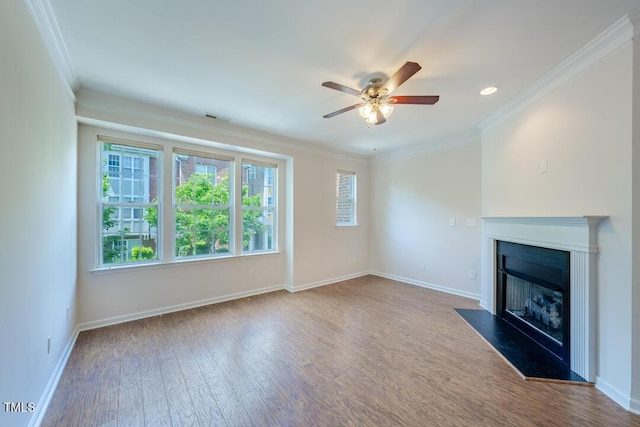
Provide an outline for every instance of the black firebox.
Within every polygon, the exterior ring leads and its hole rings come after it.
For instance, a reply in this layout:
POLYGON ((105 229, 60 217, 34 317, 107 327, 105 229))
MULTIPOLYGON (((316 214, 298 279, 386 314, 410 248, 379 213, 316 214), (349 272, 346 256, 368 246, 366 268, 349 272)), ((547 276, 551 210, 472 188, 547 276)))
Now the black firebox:
POLYGON ((542 346, 567 364, 570 364, 570 252, 502 241, 497 241, 497 315, 527 335, 538 345, 542 346))

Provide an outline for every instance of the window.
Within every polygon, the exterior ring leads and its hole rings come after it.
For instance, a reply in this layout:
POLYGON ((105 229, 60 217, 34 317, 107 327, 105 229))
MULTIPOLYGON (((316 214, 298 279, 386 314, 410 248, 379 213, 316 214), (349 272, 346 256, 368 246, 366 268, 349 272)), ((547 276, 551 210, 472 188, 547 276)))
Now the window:
POLYGON ((255 166, 248 165, 245 169, 247 172, 247 180, 255 180, 256 178, 256 174, 257 172, 255 166))
POLYGON ((356 219, 356 175, 354 172, 338 171, 336 175, 336 226, 354 226, 357 224, 356 219))
POLYGON ((195 172, 201 174, 206 174, 210 175, 215 179, 216 174, 217 170, 216 166, 208 164, 197 163, 196 165, 195 172))
POLYGON ((120 170, 120 155, 118 154, 108 154, 108 164, 109 176, 111 176, 115 177, 119 176, 120 170))
POLYGON ((242 192, 242 252, 255 252, 273 250, 275 246, 275 218, 276 214, 275 179, 277 169, 276 165, 266 165, 247 161, 242 164, 243 171, 248 173, 243 173, 242 192))
POLYGON ((159 183, 158 166, 161 151, 153 148, 101 141, 100 169, 101 194, 99 206, 100 216, 100 265, 141 262, 158 259, 158 209, 159 183))
POLYGON ((99 217, 96 268, 110 268, 116 265, 131 265, 155 262, 167 262, 269 252, 277 250, 277 212, 278 162, 270 163, 269 158, 243 159, 232 152, 204 148, 198 152, 181 145, 177 146, 164 142, 159 145, 143 142, 128 141, 104 136, 98 136, 98 159, 97 188, 99 217), (163 165, 173 170, 163 178, 162 173, 163 165), (170 151, 170 158, 163 159, 163 148, 170 151), (166 193, 162 192, 163 181, 167 187, 166 193))
POLYGON ((174 163, 176 167, 174 174, 175 230, 175 257, 182 258, 209 256, 229 253, 232 246, 231 233, 232 214, 230 200, 230 192, 232 187, 231 174, 232 163, 229 159, 206 157, 190 154, 174 153, 174 163))

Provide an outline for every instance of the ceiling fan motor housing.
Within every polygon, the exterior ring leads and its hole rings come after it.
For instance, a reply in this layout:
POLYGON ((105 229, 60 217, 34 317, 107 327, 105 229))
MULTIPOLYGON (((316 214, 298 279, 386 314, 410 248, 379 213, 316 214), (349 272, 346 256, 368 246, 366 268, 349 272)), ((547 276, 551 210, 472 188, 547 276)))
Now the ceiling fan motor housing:
POLYGON ((380 89, 382 86, 382 80, 379 78, 374 78, 370 79, 369 83, 362 91, 363 95, 364 95, 368 98, 377 98, 380 94, 380 89))

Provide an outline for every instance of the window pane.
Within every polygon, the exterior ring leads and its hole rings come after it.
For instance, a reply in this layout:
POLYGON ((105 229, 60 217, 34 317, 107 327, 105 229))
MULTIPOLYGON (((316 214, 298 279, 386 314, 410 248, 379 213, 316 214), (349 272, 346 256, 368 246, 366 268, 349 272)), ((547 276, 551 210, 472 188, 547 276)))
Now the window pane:
POLYGON ((133 165, 133 178, 139 180, 143 179, 144 167, 144 161, 141 157, 137 157, 132 160, 134 160, 133 165))
POLYGON ((151 226, 145 218, 157 217, 157 208, 148 208, 144 218, 132 218, 132 209, 112 206, 103 207, 102 263, 107 264, 153 260, 157 259, 157 227, 151 226))
POLYGON ((273 211, 269 209, 263 209, 245 208, 243 211, 243 252, 271 250, 274 250, 273 229, 273 211))
POLYGON ((131 179, 122 178, 120 182, 121 184, 121 189, 120 196, 123 201, 132 201, 133 191, 133 183, 131 179))
POLYGON ((355 174, 337 172, 336 189, 336 225, 356 225, 355 210, 355 174))
POLYGON ((247 163, 243 163, 242 186, 242 210, 243 222, 242 226, 243 234, 243 252, 275 250, 274 230, 276 206, 275 181, 277 174, 277 169, 273 167, 247 163))
POLYGON ((140 180, 133 180, 131 184, 132 188, 131 189, 131 193, 134 197, 136 201, 142 202, 144 201, 148 201, 147 195, 145 195, 146 184, 144 181, 140 180))
POLYGON ((116 154, 109 154, 108 157, 108 161, 107 165, 108 165, 107 171, 109 175, 115 177, 119 175, 120 171, 120 156, 116 154))
POLYGON ((101 164, 102 201, 101 248, 102 257, 101 265, 138 262, 158 259, 158 224, 157 213, 158 180, 157 171, 159 151, 151 149, 125 145, 101 143, 101 164))
POLYGON ((199 163, 196 164, 195 172, 201 174, 207 174, 213 176, 215 180, 215 178, 216 172, 216 168, 214 165, 199 163))
POLYGON ((180 257, 190 257, 212 255, 229 252, 230 211, 229 202, 231 161, 226 160, 174 153, 174 192, 176 204, 175 209, 175 256, 180 257))
POLYGON ((121 192, 120 187, 120 181, 119 177, 115 177, 109 174, 104 173, 103 178, 103 195, 103 201, 109 200, 110 201, 119 201, 119 196, 121 192))
POLYGON ((230 209, 198 208, 176 208, 176 257, 185 257, 223 253, 229 252, 229 227, 230 209))
POLYGON ((130 156, 124 156, 123 160, 122 173, 122 177, 127 178, 132 178, 132 157, 130 156))
POLYGON ((176 167, 174 173, 176 203, 180 205, 228 205, 229 201, 229 178, 230 162, 226 160, 222 160, 211 158, 180 154, 174 154, 176 167))
POLYGON ((157 198, 157 175, 158 151, 122 145, 110 144, 103 144, 103 197, 107 197, 111 200, 151 202, 157 198))

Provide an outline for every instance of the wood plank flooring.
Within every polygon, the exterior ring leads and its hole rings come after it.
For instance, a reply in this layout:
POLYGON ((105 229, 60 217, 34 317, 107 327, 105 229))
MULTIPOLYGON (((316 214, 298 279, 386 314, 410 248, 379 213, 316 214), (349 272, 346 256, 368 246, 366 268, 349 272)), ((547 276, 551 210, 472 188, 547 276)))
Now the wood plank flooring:
POLYGON ((525 381, 452 309, 477 307, 478 302, 372 276, 368 276, 293 294, 282 291, 83 332, 79 336, 41 426, 339 426, 360 425, 385 426, 640 426, 640 417, 624 410, 594 387, 525 381))

